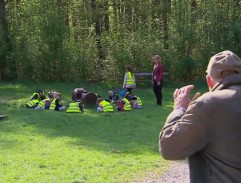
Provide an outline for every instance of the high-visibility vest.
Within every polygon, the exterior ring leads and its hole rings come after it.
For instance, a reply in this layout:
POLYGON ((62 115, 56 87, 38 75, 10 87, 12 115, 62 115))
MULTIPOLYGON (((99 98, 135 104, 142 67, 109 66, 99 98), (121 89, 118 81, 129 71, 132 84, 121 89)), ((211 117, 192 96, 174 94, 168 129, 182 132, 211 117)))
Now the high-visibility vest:
POLYGON ((52 102, 51 101, 48 97, 47 99, 41 100, 38 105, 38 106, 43 107, 46 105, 46 101, 52 102))
POLYGON ((139 96, 138 98, 137 96, 137 100, 136 101, 139 106, 142 106, 142 101, 139 96))
POLYGON ((125 101, 124 108, 122 108, 126 111, 132 110, 132 107, 129 101, 125 98, 123 98, 124 103, 125 101))
POLYGON ((126 85, 134 85, 135 83, 134 74, 130 72, 127 72, 126 85))
POLYGON ((55 97, 52 101, 49 109, 51 110, 55 110, 56 104, 55 105, 56 99, 55 97))
POLYGON ((39 100, 37 99, 33 99, 35 100, 32 100, 25 104, 27 105, 27 106, 31 108, 34 107, 35 107, 35 104, 36 106, 39 102, 39 100))
POLYGON ((126 97, 128 94, 132 94, 130 92, 126 92, 124 96, 126 97))
POLYGON ((31 97, 30 100, 37 94, 38 96, 38 98, 36 99, 41 100, 40 95, 39 93, 35 92, 34 92, 31 97))
POLYGON ((73 102, 69 104, 69 108, 65 111, 68 113, 77 113, 81 112, 79 106, 79 102, 73 102))
POLYGON ((111 103, 104 100, 101 102, 100 103, 101 107, 102 105, 103 111, 104 112, 113 112, 114 110, 114 108, 111 104, 111 103))

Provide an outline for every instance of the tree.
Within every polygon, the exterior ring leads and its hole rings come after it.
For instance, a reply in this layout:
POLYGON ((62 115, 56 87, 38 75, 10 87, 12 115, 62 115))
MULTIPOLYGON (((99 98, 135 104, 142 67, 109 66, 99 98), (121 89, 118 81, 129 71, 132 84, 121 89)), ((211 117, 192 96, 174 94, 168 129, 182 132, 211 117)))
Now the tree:
POLYGON ((1 35, 0 39, 1 43, 0 48, 0 79, 16 79, 17 77, 17 72, 16 65, 15 61, 11 56, 13 49, 12 44, 10 38, 9 28, 8 27, 7 14, 5 6, 5 2, 4 0, 0 0, 0 31, 1 35))

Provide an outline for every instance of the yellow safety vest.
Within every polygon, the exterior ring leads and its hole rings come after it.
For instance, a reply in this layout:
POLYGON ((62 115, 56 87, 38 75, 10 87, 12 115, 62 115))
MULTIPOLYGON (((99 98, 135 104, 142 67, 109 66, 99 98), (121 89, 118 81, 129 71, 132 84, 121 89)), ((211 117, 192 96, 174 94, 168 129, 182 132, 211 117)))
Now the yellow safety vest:
POLYGON ((140 106, 142 106, 142 101, 138 96, 137 98, 137 104, 140 106))
POLYGON ((73 102, 69 104, 69 108, 65 111, 68 113, 77 113, 81 112, 79 106, 79 102, 73 102))
POLYGON ((127 96, 128 94, 132 94, 130 92, 126 92, 125 96, 127 96))
POLYGON ((56 99, 55 97, 52 101, 49 109, 51 110, 55 110, 56 104, 55 103, 56 99))
POLYGON ((127 72, 126 85, 134 85, 135 83, 134 74, 130 72, 127 72))
POLYGON ((46 101, 50 100, 48 101, 52 102, 51 101, 48 97, 47 99, 45 99, 39 102, 38 106, 42 107, 46 105, 46 101))
POLYGON ((33 106, 39 103, 39 100, 37 99, 33 99, 35 100, 32 100, 25 104, 27 105, 27 106, 31 108, 31 107, 35 107, 33 106))
POLYGON ((36 95, 37 93, 38 97, 38 98, 36 99, 41 100, 40 95, 39 93, 35 92, 34 92, 31 97, 30 100, 35 96, 33 95, 36 95))
POLYGON ((41 107, 45 106, 45 101, 48 99, 43 99, 45 100, 40 101, 38 105, 39 106, 41 107))
POLYGON ((103 109, 103 112, 114 112, 114 108, 111 104, 111 103, 104 100, 101 102, 100 103, 103 109))
POLYGON ((125 102, 124 106, 124 110, 127 111, 133 110, 132 109, 132 107, 129 101, 125 98, 123 98, 124 103, 125 102))

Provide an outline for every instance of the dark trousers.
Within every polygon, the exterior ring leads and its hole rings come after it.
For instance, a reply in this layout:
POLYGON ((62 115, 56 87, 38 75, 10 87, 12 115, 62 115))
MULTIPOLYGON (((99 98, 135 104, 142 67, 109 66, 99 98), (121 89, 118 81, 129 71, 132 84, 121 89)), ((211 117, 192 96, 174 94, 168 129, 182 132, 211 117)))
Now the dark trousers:
POLYGON ((155 94, 156 98, 156 101, 158 105, 162 105, 162 87, 163 81, 160 82, 160 84, 159 86, 155 80, 153 83, 153 90, 155 94))
POLYGON ((127 90, 127 92, 131 93, 132 92, 132 88, 126 88, 127 90))

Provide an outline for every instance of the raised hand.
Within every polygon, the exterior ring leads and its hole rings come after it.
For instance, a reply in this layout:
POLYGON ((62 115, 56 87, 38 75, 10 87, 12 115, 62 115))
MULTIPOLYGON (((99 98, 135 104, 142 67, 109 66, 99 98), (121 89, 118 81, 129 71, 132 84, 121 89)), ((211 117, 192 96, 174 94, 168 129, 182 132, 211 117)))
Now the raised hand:
MULTIPOLYGON (((189 85, 185 86, 179 89, 176 89, 173 94, 174 102, 174 108, 181 107, 185 109, 187 109, 190 102, 191 102, 190 95, 191 91, 194 89, 194 85, 189 85)), ((198 93, 197 95, 194 96, 198 97, 198 93)))

